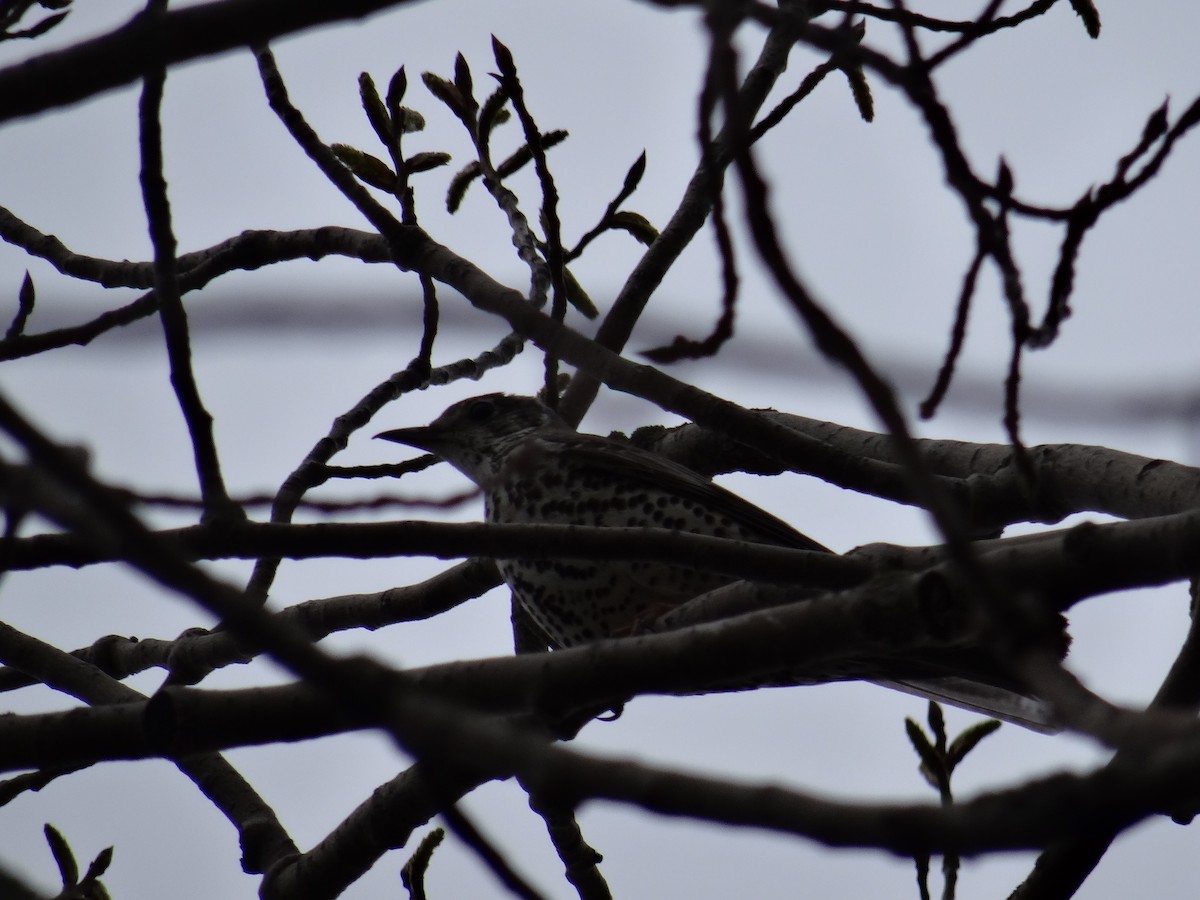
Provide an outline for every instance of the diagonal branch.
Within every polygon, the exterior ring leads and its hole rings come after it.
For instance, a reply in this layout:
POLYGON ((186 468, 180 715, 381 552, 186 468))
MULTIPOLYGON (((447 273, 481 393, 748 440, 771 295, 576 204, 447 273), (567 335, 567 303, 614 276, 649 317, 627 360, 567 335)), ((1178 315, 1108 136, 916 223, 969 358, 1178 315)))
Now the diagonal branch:
POLYGON ((0 122, 77 102, 142 78, 152 63, 172 64, 264 42, 319 25, 364 17, 411 0, 343 0, 335 5, 319 0, 219 0, 171 10, 163 19, 161 27, 155 27, 146 14, 138 14, 118 29, 59 51, 50 52, 0 70, 0 122))
MULTIPOLYGON (((1067 900, 1074 895, 1120 833, 1117 829, 1073 840, 1057 842, 1044 849, 1026 880, 1010 896, 1010 900, 1067 900)), ((1194 710, 1200 702, 1200 626, 1196 616, 1197 581, 1192 581, 1193 602, 1191 626, 1175 661, 1150 705, 1151 709, 1174 709, 1194 710)), ((1119 750, 1108 765, 1113 768, 1137 761, 1137 754, 1119 750)), ((1178 822, 1189 821, 1199 807, 1192 805, 1185 808, 1172 810, 1171 815, 1178 822)))
MULTIPOLYGON (((693 174, 671 219, 631 272, 596 333, 596 343, 617 353, 625 346, 652 294, 706 221, 712 206, 714 191, 720 191, 725 169, 731 164, 736 135, 726 126, 719 132, 693 174)), ((801 26, 804 4, 789 0, 780 5, 789 14, 774 21, 756 62, 747 73, 739 93, 739 102, 742 108, 752 113, 760 108, 786 67, 789 54, 801 26)), ((580 421, 594 398, 602 380, 598 374, 584 366, 582 371, 576 375, 563 398, 561 412, 572 424, 580 421)))

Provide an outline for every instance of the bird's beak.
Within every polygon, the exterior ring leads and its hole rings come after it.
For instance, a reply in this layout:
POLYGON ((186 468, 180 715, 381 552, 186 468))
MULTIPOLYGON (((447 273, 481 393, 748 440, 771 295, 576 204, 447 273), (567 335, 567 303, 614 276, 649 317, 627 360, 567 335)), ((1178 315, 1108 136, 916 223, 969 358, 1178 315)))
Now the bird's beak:
POLYGON ((421 426, 391 430, 376 434, 375 438, 411 446, 429 452, 436 452, 437 434, 433 429, 427 426, 421 426))

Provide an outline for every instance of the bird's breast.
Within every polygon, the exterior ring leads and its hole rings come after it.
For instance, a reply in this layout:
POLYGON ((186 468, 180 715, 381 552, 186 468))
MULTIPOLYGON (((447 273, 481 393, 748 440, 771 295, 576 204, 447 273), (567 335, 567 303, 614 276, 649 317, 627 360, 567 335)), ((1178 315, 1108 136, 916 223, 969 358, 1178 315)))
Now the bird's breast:
MULTIPOLYGON (((502 560, 498 566, 518 601, 558 647, 570 646, 608 637, 625 636, 647 630, 659 616, 685 601, 729 582, 729 578, 693 567, 654 561, 571 558, 565 554, 561 557, 502 560)), ((573 471, 541 466, 536 478, 506 479, 486 491, 487 521, 502 524, 547 524, 669 529, 712 536, 755 539, 736 523, 706 507, 701 502, 636 483, 623 483, 601 470, 581 469, 573 471)))

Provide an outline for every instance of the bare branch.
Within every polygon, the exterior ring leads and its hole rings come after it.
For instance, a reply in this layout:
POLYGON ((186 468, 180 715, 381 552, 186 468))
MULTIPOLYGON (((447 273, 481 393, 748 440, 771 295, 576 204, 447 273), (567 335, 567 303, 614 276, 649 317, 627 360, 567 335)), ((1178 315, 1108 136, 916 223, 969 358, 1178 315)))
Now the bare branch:
MULTIPOLYGON (((703 225, 711 209, 712 183, 719 189, 725 168, 731 163, 734 144, 741 136, 722 128, 716 137, 710 156, 717 168, 711 168, 702 160, 694 173, 674 214, 630 274, 596 333, 596 343, 617 353, 624 347, 653 292, 703 225)), ((790 20, 774 21, 757 60, 747 74, 738 96, 741 108, 752 114, 760 108, 786 66, 788 55, 802 22, 790 20)), ((576 375, 563 398, 561 413, 568 421, 578 424, 594 398, 602 380, 597 372, 583 365, 584 371, 576 375)), ((781 6, 792 16, 799 16, 805 5, 788 0, 781 6)))
MULTIPOLYGON (((96 706, 102 734, 109 739, 120 733, 111 725, 112 717, 121 718, 146 699, 142 694, 105 675, 89 663, 70 655, 6 625, 0 624, 0 660, 26 673, 38 681, 96 706)), ((181 772, 193 781, 238 830, 246 871, 263 872, 282 856, 297 852, 295 847, 270 808, 237 771, 218 754, 194 756, 176 763, 181 772)), ((28 765, 42 767, 42 762, 30 758, 28 765)), ((73 725, 69 731, 79 735, 73 725)), ((52 761, 46 761, 51 768, 56 767, 52 761)), ((139 724, 134 730, 143 731, 139 724)))
MULTIPOLYGON (((170 378, 189 432, 205 510, 204 520, 244 519, 244 511, 229 499, 222 476, 212 426, 212 417, 205 408, 192 370, 190 340, 187 318, 180 298, 177 275, 176 247, 163 164, 160 112, 166 74, 164 65, 156 62, 148 69, 139 106, 140 140, 142 163, 140 178, 151 238, 155 254, 155 287, 170 365, 170 378)), ((166 13, 166 0, 151 0, 146 13, 152 32, 156 37, 166 13)))
POLYGON ((160 28, 156 28, 143 13, 136 15, 124 25, 104 35, 0 70, 0 122, 76 102, 141 78, 153 61, 172 64, 266 41, 323 24, 362 17, 401 4, 407 0, 348 0, 333 7, 318 0, 220 0, 173 10, 166 15, 160 28))

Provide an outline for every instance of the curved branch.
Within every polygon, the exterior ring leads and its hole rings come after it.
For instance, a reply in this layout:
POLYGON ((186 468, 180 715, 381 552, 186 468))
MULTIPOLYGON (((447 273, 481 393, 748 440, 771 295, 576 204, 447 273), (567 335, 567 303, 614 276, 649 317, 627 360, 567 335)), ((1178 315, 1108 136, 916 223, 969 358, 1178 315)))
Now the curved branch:
MULTIPOLYGON (((342 227, 331 226, 288 232, 248 231, 208 248, 178 257, 180 293, 198 290, 219 276, 235 270, 254 270, 264 266, 303 258, 315 260, 331 255, 351 257, 369 263, 392 262, 386 243, 379 235, 342 227)), ((146 288, 154 284, 153 263, 105 260, 71 252, 54 236, 41 233, 0 207, 0 237, 51 263, 61 273, 108 287, 146 288)), ((0 340, 0 360, 20 358, 68 345, 85 345, 105 332, 155 314, 159 307, 156 293, 152 291, 123 307, 105 312, 88 322, 36 334, 22 334, 0 340)))

